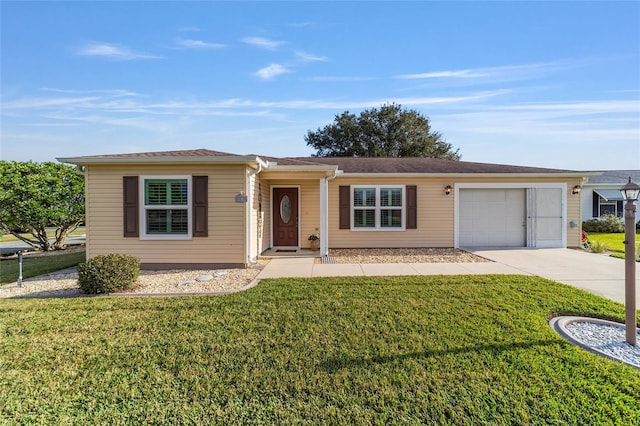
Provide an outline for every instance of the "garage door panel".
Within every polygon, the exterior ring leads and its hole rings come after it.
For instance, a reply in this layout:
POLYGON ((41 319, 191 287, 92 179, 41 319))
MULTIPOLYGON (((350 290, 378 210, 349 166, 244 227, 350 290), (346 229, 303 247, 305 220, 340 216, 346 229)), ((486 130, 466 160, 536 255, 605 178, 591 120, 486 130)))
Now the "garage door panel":
POLYGON ((555 188, 537 188, 529 190, 530 194, 529 198, 532 205, 530 217, 528 226, 531 227, 530 246, 539 248, 548 247, 563 247, 562 229, 564 221, 563 217, 562 196, 562 190, 555 188))
POLYGON ((525 189, 463 189, 459 192, 460 200, 459 244, 463 246, 488 246, 521 247, 526 245, 526 234, 523 225, 525 218, 525 189))

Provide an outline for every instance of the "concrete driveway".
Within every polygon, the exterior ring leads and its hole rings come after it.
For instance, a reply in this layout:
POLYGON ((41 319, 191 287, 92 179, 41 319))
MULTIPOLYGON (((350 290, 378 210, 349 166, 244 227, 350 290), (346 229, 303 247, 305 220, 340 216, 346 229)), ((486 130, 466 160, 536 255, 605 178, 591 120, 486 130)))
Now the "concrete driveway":
MULTIPOLYGON (((519 274, 539 276, 580 288, 624 304, 624 292, 625 264, 624 260, 612 258, 608 256, 570 249, 468 249, 466 250, 493 261, 482 263, 399 263, 377 264, 317 264, 312 256, 297 258, 273 258, 256 278, 354 276, 446 275, 489 274, 519 274)), ((637 307, 640 307, 640 289, 636 290, 637 307)), ((636 276, 640 279, 640 267, 636 262, 636 276)))
MULTIPOLYGON (((625 261, 600 254, 596 254, 570 249, 472 249, 468 251, 503 265, 519 270, 523 273, 538 276, 574 286, 624 304, 625 292, 625 261)), ((640 278, 640 264, 636 261, 636 303, 640 308, 640 289, 638 289, 638 278, 640 278)))

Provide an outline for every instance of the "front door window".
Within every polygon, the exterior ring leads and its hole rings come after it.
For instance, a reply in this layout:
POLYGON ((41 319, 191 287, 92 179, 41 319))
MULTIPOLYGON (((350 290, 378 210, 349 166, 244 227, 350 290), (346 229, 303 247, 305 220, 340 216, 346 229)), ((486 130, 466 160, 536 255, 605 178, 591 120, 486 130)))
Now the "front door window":
POLYGON ((292 213, 292 209, 291 200, 288 195, 285 194, 282 198, 281 200, 280 207, 280 212, 282 221, 284 224, 288 224, 290 222, 292 213))

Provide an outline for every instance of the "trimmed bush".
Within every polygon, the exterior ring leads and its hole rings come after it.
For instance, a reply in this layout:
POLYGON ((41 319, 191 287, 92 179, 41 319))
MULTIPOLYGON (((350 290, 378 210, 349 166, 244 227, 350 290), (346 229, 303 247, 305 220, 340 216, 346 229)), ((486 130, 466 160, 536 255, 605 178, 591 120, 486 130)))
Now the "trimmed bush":
POLYGON ((597 240, 592 242, 591 241, 590 248, 591 252, 596 253, 602 253, 608 249, 606 243, 597 240))
POLYGON ((85 263, 78 264, 78 270, 79 276, 78 280, 81 291, 88 294, 97 294, 110 293, 127 289, 132 287, 136 284, 139 274, 139 259, 132 256, 120 254, 110 254, 106 255, 101 255, 90 259, 85 263))
POLYGON ((591 219, 587 221, 583 222, 582 229, 587 232, 604 233, 624 233, 624 225, 621 219, 614 215, 604 215, 599 218, 591 219))

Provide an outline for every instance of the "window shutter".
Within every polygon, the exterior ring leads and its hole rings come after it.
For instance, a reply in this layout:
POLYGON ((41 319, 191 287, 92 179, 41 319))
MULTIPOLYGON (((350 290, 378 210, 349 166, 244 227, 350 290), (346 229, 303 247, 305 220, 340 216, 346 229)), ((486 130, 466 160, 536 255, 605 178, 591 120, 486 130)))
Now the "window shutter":
POLYGON ((600 216, 599 213, 599 195, 594 192, 592 192, 592 217, 595 218, 600 216))
POLYGON ((409 186, 406 186, 406 200, 407 204, 406 211, 406 229, 417 229, 417 186, 413 185, 409 186))
POLYGON ((351 207, 350 186, 339 186, 339 229, 350 229, 350 215, 351 207))
POLYGON ((193 176, 193 237, 208 237, 208 176, 193 176))
POLYGON ((124 237, 139 237, 139 218, 138 193, 139 189, 138 182, 138 176, 123 176, 123 231, 124 237))

